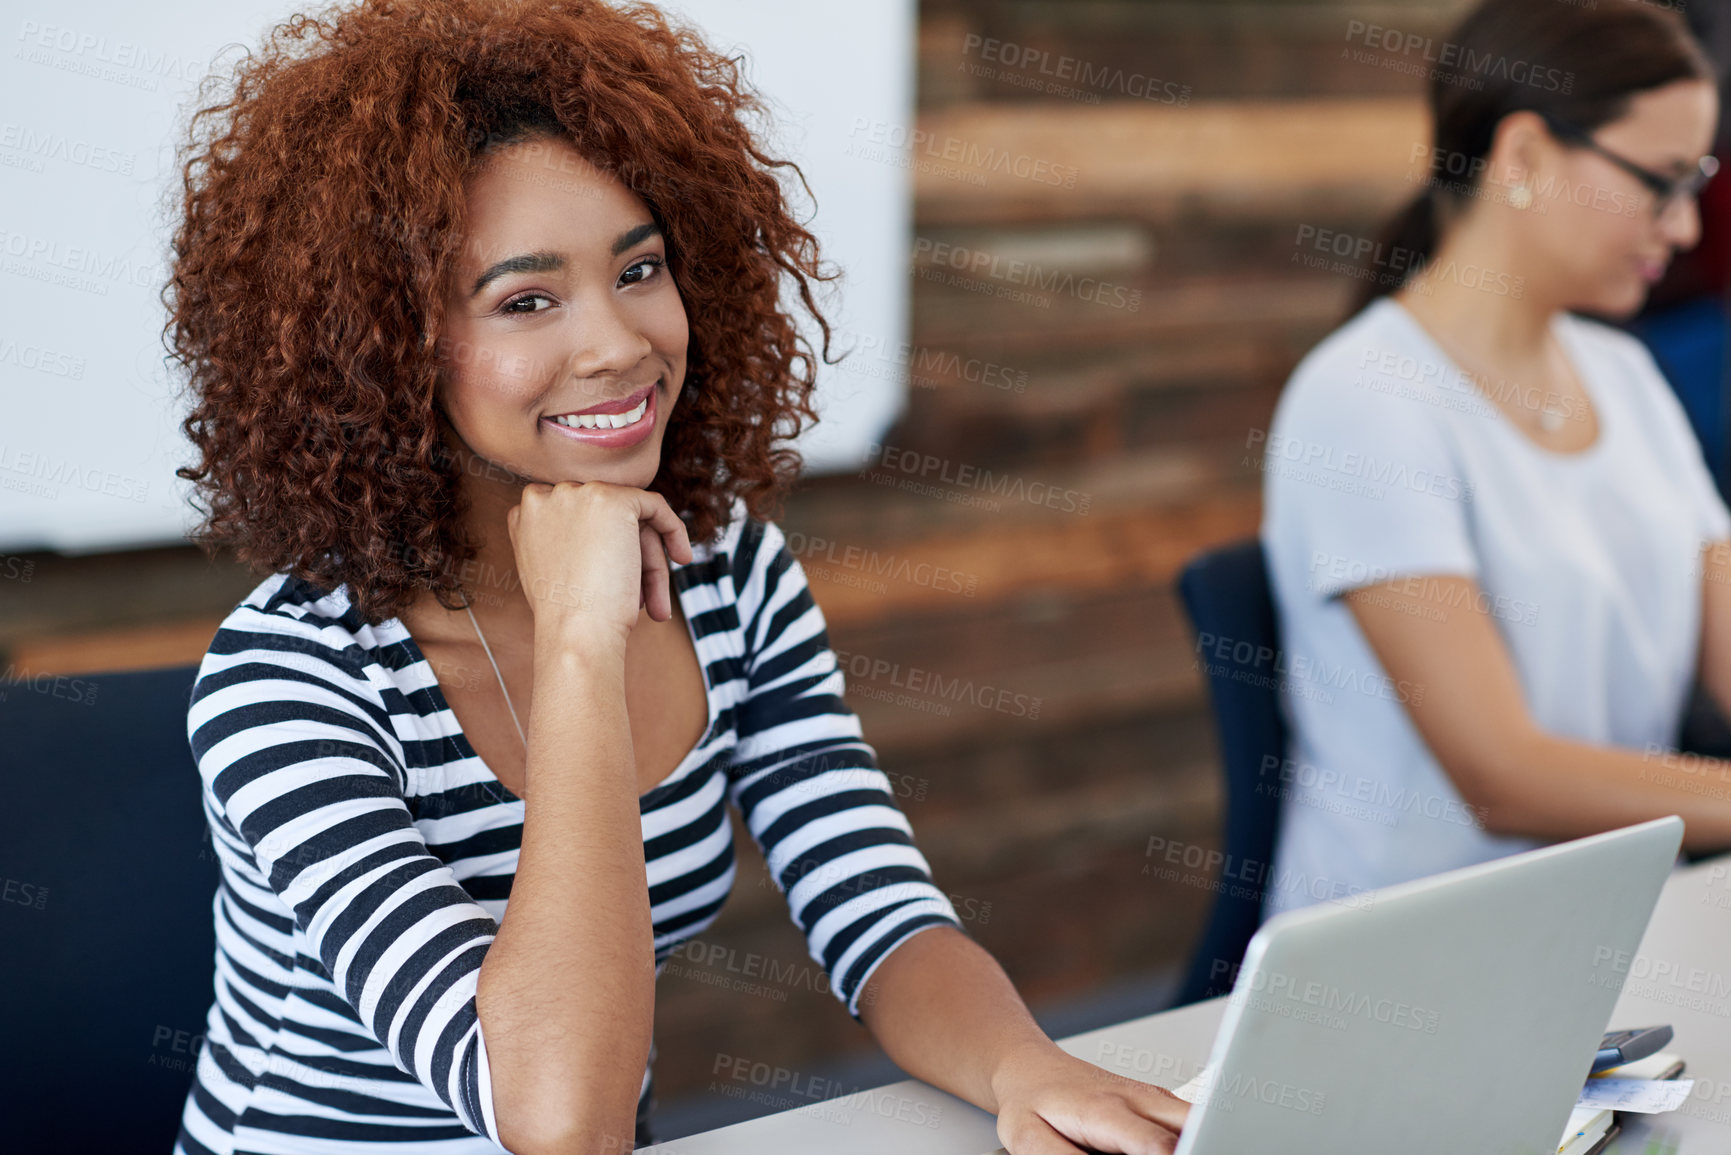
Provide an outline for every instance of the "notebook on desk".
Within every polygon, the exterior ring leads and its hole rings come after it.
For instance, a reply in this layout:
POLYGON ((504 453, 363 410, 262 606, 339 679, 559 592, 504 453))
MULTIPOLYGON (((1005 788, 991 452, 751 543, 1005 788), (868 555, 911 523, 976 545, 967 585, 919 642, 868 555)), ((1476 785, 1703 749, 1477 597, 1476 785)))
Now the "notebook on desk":
POLYGON ((1563 1141, 1558 1150, 1558 1155, 1596 1155, 1604 1150, 1622 1130, 1611 1111, 1602 1109, 1578 1108, 1572 1112, 1565 1130, 1563 1141))
MULTIPOLYGON (((1558 1155, 1597 1155, 1622 1131, 1622 1114, 1607 1107, 1578 1107, 1571 1115, 1558 1155)), ((1685 1062, 1679 1055, 1669 1052, 1657 1052, 1651 1056, 1601 1072, 1596 1078, 1654 1080, 1675 1080, 1685 1071, 1685 1062)))

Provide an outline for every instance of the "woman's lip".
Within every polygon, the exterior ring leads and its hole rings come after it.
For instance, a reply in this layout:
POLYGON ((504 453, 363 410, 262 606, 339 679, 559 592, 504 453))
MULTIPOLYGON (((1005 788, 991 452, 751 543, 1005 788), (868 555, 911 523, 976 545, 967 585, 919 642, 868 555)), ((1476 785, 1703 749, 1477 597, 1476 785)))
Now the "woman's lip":
POLYGON ((585 409, 565 412, 550 415, 554 417, 580 415, 610 414, 625 413, 635 408, 654 390, 655 382, 651 383, 624 397, 606 401, 585 409))
MULTIPOLYGON (((547 417, 541 418, 542 424, 557 434, 587 445, 604 448, 629 448, 646 440, 654 430, 658 416, 658 393, 653 386, 648 388, 647 406, 642 417, 631 425, 619 428, 586 428, 566 426, 547 417)), ((641 394, 631 402, 633 408, 641 399, 641 394)))

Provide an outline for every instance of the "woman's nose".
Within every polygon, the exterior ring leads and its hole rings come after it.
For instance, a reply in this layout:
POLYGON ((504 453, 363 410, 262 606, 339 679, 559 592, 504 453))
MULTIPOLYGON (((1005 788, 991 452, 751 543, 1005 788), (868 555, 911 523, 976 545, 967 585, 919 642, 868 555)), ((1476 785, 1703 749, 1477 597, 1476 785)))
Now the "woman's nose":
POLYGON ((628 312, 610 299, 584 306, 573 315, 572 338, 575 346, 566 364, 568 372, 577 377, 593 377, 612 374, 627 375, 651 353, 653 345, 628 312))

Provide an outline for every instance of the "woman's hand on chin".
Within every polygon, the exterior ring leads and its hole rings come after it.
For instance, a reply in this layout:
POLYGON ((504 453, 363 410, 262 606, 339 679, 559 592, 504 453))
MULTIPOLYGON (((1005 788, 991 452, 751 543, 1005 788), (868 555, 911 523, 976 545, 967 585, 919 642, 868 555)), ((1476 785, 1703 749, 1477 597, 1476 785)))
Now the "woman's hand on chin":
POLYGON ((1078 1152, 1113 1152, 1128 1155, 1165 1155, 1175 1150, 1179 1130, 1188 1115, 1189 1105, 1160 1088, 1108 1072, 1061 1050, 1051 1042, 1027 1044, 1003 1057, 991 1081, 998 1104, 998 1136, 1011 1155, 1074 1155, 1078 1152))
POLYGON ((669 557, 683 565, 693 560, 686 529, 661 494, 603 482, 530 483, 506 518, 521 583, 535 617, 536 633, 569 645, 623 646, 645 605, 655 621, 667 621, 672 615, 669 557))

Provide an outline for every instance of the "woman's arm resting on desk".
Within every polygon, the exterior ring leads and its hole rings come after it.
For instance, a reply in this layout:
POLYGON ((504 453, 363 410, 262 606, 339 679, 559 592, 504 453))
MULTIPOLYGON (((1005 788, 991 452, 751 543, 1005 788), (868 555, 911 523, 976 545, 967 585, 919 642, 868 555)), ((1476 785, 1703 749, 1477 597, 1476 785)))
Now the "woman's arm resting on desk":
MULTIPOLYGON (((1470 608, 1481 603, 1479 585, 1469 577, 1447 576, 1426 579, 1422 595, 1409 594, 1406 581, 1357 589, 1342 595, 1389 678, 1423 689, 1408 696, 1405 707, 1424 741, 1486 829, 1497 834, 1557 839, 1578 837, 1670 814, 1683 816, 1687 829, 1684 845, 1693 852, 1731 847, 1731 800, 1686 789, 1699 777, 1668 770, 1636 750, 1581 742, 1546 734, 1530 718, 1514 665, 1491 617, 1470 608)), ((1731 763, 1704 761, 1701 768, 1724 771, 1731 795, 1731 763)), ((1731 629, 1731 607, 1720 604, 1718 611, 1728 621, 1718 632, 1731 629)), ((1720 659, 1731 666, 1731 652, 1720 659)))
POLYGON ((1041 1031, 999 965, 972 940, 950 927, 933 927, 906 940, 877 967, 860 1002, 861 1016, 890 1057, 909 1073, 998 1116, 998 1136, 1012 1155, 1071 1155, 1083 1149, 1141 1155, 1172 1152, 1189 1106, 1162 1089, 1110 1073, 1063 1051, 1041 1031))

